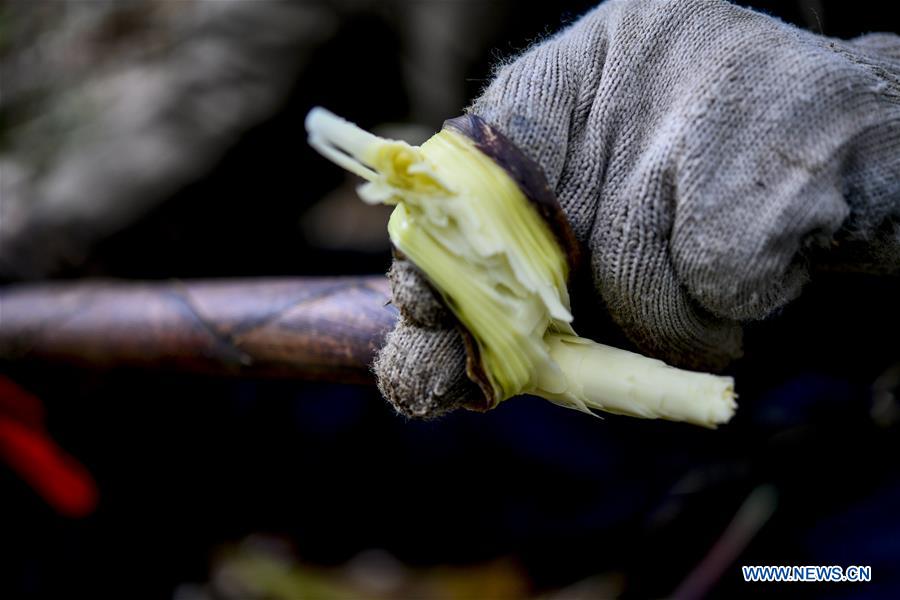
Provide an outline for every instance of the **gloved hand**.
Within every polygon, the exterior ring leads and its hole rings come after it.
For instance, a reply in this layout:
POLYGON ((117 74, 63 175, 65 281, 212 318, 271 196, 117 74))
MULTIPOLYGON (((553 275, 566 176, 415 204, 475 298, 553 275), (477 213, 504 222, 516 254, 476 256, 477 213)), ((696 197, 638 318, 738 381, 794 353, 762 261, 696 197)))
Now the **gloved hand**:
MULTIPOLYGON (((875 33, 848 41, 822 37, 720 0, 609 0, 566 29, 499 69, 494 80, 469 110, 497 128, 541 167, 589 256, 598 309, 605 309, 640 350, 679 366, 720 368, 741 355, 741 323, 765 318, 799 295, 813 268, 823 262, 846 269, 900 273, 900 37, 875 33)), ((436 416, 481 393, 464 375, 465 350, 451 319, 413 267, 398 260, 389 273, 401 319, 374 365, 382 392, 401 412, 414 416, 436 416)))

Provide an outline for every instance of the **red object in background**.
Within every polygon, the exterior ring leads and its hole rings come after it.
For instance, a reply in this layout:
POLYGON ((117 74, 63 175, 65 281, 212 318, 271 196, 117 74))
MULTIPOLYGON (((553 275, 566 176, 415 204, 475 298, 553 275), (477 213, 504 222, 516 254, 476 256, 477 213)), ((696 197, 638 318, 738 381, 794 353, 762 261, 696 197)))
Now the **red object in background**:
POLYGON ((40 399, 27 392, 5 377, 0 376, 0 461, 5 462, 16 472, 51 506, 62 515, 75 518, 87 516, 95 510, 99 496, 95 481, 86 468, 57 445, 47 433, 44 427, 44 408, 40 399))

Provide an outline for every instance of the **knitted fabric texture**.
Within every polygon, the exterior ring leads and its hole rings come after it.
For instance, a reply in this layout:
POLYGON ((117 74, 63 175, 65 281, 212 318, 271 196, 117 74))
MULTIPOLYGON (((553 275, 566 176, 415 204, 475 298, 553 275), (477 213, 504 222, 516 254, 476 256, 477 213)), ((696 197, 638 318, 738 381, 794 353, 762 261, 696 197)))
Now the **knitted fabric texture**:
MULTIPOLYGON (((816 266, 893 274, 900 272, 900 37, 876 33, 847 41, 819 36, 721 0, 610 0, 498 70, 495 79, 469 109, 493 125, 542 167, 579 239, 588 250, 598 309, 607 310, 640 351, 682 366, 719 369, 741 355, 741 324, 766 317, 798 296, 816 266)), ((424 328, 404 318, 375 364, 381 390, 398 406, 425 406, 440 392, 475 393, 473 387, 450 384, 449 368, 461 379, 461 337, 454 329, 424 328), (399 399, 405 393, 425 397, 399 399)), ((395 303, 416 304, 417 295, 395 285, 395 303)))
POLYGON ((396 306, 407 321, 414 325, 433 329, 440 328, 451 328, 454 323, 452 316, 437 294, 420 273, 409 261, 402 259, 396 259, 392 264, 388 272, 388 278, 390 282, 392 291, 392 303, 396 306))
POLYGON ((440 416, 463 406, 467 399, 477 398, 481 391, 466 375, 466 350, 461 334, 455 327, 455 321, 436 293, 413 265, 404 259, 395 259, 388 273, 392 289, 392 302, 399 308, 401 316, 396 327, 387 336, 385 345, 379 353, 373 366, 380 392, 400 413, 410 417, 429 418, 440 416))

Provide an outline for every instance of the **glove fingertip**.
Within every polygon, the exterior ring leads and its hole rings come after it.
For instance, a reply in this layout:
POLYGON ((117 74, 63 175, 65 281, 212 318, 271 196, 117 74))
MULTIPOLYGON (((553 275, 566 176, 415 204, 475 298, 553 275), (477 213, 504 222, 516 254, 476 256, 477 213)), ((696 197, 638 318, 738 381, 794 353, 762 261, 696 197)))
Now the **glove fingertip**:
POLYGON ((452 324, 452 318, 436 292, 413 264, 406 259, 395 259, 388 272, 388 278, 391 284, 393 304, 397 307, 406 320, 416 325, 433 328, 443 328, 452 324))
POLYGON ((380 392, 399 413, 412 418, 429 419, 438 417, 465 406, 468 400, 480 392, 477 387, 466 375, 466 350, 459 332, 453 328, 433 329, 418 327, 402 318, 397 327, 388 335, 385 345, 376 358, 373 367, 380 392))

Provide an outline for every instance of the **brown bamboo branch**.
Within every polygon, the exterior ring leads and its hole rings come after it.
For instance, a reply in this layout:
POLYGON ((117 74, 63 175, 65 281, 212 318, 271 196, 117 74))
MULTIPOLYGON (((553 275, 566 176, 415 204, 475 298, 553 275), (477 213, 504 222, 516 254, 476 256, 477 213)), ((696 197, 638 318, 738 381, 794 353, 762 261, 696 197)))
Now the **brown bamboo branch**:
POLYGON ((135 283, 98 281, 17 285, 0 289, 0 360, 34 360, 100 368, 130 366, 198 372, 363 383, 372 382, 369 365, 396 318, 396 310, 388 304, 389 286, 384 276, 135 283))

